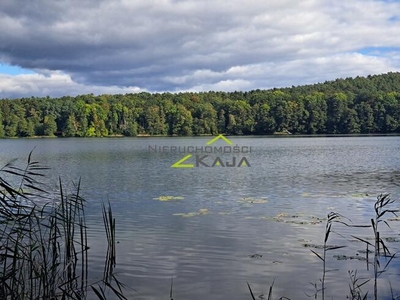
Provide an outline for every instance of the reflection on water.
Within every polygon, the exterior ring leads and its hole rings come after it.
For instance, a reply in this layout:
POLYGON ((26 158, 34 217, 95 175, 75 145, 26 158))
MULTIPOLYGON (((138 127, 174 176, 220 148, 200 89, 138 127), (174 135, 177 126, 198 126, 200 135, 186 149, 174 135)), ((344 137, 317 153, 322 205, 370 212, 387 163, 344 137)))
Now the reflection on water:
MULTIPOLYGON (((205 137, 193 138, 69 139, 17 140, 0 140, 1 164, 14 157, 24 157, 36 146, 33 158, 51 167, 49 184, 56 185, 58 174, 67 182, 81 177, 84 195, 86 199, 92 261, 91 270, 93 280, 101 276, 106 247, 101 218, 101 202, 110 199, 117 221, 117 270, 119 278, 138 292, 130 291, 136 299, 159 299, 168 297, 172 276, 174 280, 174 299, 249 299, 247 280, 257 295, 268 293, 269 286, 275 279, 274 294, 295 299, 309 298, 304 293, 312 294, 313 288, 309 283, 318 283, 321 276, 322 262, 309 250, 322 251, 318 248, 322 243, 327 212, 336 211, 350 218, 357 224, 369 223, 376 194, 389 191, 398 200, 400 193, 400 137, 288 138, 232 137, 234 144, 250 146, 254 149, 248 156, 251 168, 210 168, 176 169, 169 167, 183 155, 168 153, 149 153, 148 145, 171 146, 203 146, 209 139, 205 137)), ((327 267, 334 270, 327 277, 327 294, 339 299, 348 294, 348 270, 359 269, 359 276, 372 276, 366 270, 366 261, 356 257, 365 256, 365 245, 351 237, 356 234, 364 238, 372 235, 370 229, 356 229, 335 224, 338 232, 346 238, 334 234, 329 242, 335 245, 347 244, 346 248, 329 253, 327 267)), ((390 249, 399 250, 400 222, 390 221, 395 231, 385 231, 390 249)), ((383 278, 389 277, 393 282, 398 281, 399 263, 395 262, 383 278)), ((389 291, 386 279, 380 287, 389 291)), ((400 294, 399 286, 392 284, 393 288, 400 294)))

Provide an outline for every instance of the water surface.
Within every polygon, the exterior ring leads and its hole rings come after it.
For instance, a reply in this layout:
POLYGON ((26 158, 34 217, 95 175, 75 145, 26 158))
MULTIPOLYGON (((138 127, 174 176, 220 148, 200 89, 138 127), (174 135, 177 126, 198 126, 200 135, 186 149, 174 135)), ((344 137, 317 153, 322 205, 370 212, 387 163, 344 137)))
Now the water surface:
MULTIPOLYGON (((87 200, 87 212, 91 251, 91 277, 94 281, 101 275, 106 247, 101 216, 101 202, 111 201, 117 222, 117 274, 122 281, 136 290, 128 293, 135 299, 168 299, 171 277, 174 277, 174 299, 250 299, 246 283, 250 283, 256 295, 267 294, 270 285, 274 280, 274 295, 298 299, 309 299, 304 293, 313 294, 311 283, 318 283, 321 276, 322 262, 309 250, 322 251, 311 247, 323 244, 325 217, 331 211, 339 212, 357 223, 368 223, 373 214, 373 204, 377 194, 387 192, 400 201, 400 137, 392 136, 370 137, 230 137, 234 145, 252 147, 252 153, 238 155, 247 157, 251 166, 238 168, 206 167, 183 169, 170 168, 172 164, 185 155, 177 153, 156 153, 149 151, 149 146, 205 146, 210 137, 182 138, 23 139, 0 140, 1 165, 13 158, 26 158, 30 150, 34 149, 34 159, 51 168, 48 180, 51 187, 56 187, 59 175, 66 185, 81 178, 83 195, 87 200), (155 200, 161 196, 170 196, 179 198, 171 201, 155 200)), ((342 300, 348 293, 348 270, 358 269, 360 275, 371 276, 366 270, 366 262, 359 260, 338 260, 334 255, 345 255, 349 257, 363 256, 364 245, 354 241, 351 235, 372 236, 370 231, 338 226, 334 228, 346 238, 332 236, 331 243, 349 245, 328 255, 328 267, 336 270, 327 276, 327 294, 342 300)), ((399 262, 394 262, 391 269, 383 276, 381 287, 388 292, 387 277, 393 282, 399 281, 399 262)), ((399 223, 392 221, 393 231, 385 232, 386 236, 394 237, 388 245, 392 250, 399 250, 398 236, 400 232, 399 223)), ((223 154, 224 159, 230 159, 233 154, 223 154)), ((221 140, 212 145, 226 146, 221 140)))

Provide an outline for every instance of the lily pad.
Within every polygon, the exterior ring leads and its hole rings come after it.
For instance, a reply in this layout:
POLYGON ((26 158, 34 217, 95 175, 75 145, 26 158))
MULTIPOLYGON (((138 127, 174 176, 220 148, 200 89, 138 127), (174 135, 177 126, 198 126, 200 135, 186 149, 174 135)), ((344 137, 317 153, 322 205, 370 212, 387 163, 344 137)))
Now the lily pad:
POLYGON ((172 215, 176 216, 187 217, 185 218, 189 217, 193 217, 196 216, 209 214, 211 212, 207 209, 200 209, 200 210, 196 212, 182 213, 175 213, 172 215))
POLYGON ((264 256, 261 254, 256 254, 258 253, 251 255, 248 256, 251 258, 261 258, 264 256))
POLYGON ((185 198, 181 196, 159 196, 158 198, 154 198, 152 199, 164 202, 176 200, 182 200, 185 198))
POLYGON ((366 261, 366 258, 362 256, 358 255, 354 256, 338 255, 336 255, 332 256, 338 260, 353 260, 355 259, 361 261, 366 261))
POLYGON ((318 245, 309 243, 305 243, 302 245, 306 248, 313 248, 318 249, 322 249, 325 247, 322 245, 318 245))
POLYGON ((399 238, 395 237, 386 237, 384 238, 386 242, 400 242, 399 238))
POLYGON ((349 195, 354 198, 360 198, 369 197, 369 194, 367 193, 356 193, 349 195))
POLYGON ((262 204, 267 202, 269 201, 265 198, 259 198, 248 197, 244 198, 241 198, 237 201, 239 202, 249 204, 262 204))
POLYGON ((313 198, 324 198, 329 196, 322 194, 313 194, 306 192, 307 193, 302 193, 302 197, 313 198))
POLYGON ((209 214, 210 213, 208 209, 200 209, 198 212, 199 215, 209 214))
POLYGON ((323 222, 325 220, 322 218, 317 217, 312 215, 308 216, 303 214, 296 214, 292 215, 287 213, 279 213, 273 217, 262 217, 262 219, 268 220, 272 220, 277 222, 281 222, 294 224, 303 225, 315 225, 323 222))
POLYGON ((191 213, 181 213, 173 214, 173 215, 185 217, 193 217, 198 215, 198 214, 194 212, 189 212, 191 213))
MULTIPOLYGON (((311 198, 341 198, 348 197, 344 194, 316 194, 306 193, 302 193, 302 197, 311 198)), ((359 194, 354 194, 356 198, 359 194)), ((365 197, 365 194, 361 194, 364 195, 365 197)))
MULTIPOLYGON (((307 248, 324 249, 324 245, 320 245, 309 243, 303 243, 302 245, 306 248, 307 248)), ((335 248, 340 246, 334 245, 326 245, 326 249, 335 248)))

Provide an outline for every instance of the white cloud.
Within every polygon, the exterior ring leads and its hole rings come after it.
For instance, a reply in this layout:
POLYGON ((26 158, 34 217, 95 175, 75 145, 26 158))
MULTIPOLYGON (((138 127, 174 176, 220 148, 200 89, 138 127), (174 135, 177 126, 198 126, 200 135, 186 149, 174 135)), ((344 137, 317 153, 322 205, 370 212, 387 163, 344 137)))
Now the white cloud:
MULTIPOLYGON (((132 86, 151 91, 175 91, 211 88, 232 89, 234 85, 245 89, 295 85, 343 77, 381 73, 400 69, 398 50, 379 52, 380 47, 400 47, 400 3, 369 0, 338 1, 322 0, 297 1, 291 0, 260 1, 256 0, 211 1, 207 0, 141 0, 85 1, 69 0, 57 2, 46 0, 38 0, 35 6, 22 5, 22 0, 6 0, 0 12, 0 62, 18 65, 24 68, 54 71, 59 70, 72 81, 73 90, 80 89, 85 92, 91 88, 99 90, 109 85, 113 90, 132 86), (357 53, 368 47, 377 47, 377 54, 362 55, 357 53)), ((18 86, 19 76, 11 81, 18 86)), ((26 80, 19 86, 26 86, 26 80)))
POLYGON ((85 85, 74 82, 71 77, 60 72, 52 72, 47 74, 48 75, 38 74, 4 75, 0 74, 0 95, 4 98, 40 96, 50 96, 55 97, 67 95, 75 96, 75 95, 92 93, 97 94, 117 94, 134 93, 144 91, 137 87, 98 86, 92 85, 85 85))
POLYGON ((192 92, 201 91, 235 91, 248 90, 250 86, 251 88, 252 83, 248 81, 241 79, 237 79, 233 80, 222 80, 214 83, 206 84, 201 84, 193 86, 189 91, 194 91, 192 92))

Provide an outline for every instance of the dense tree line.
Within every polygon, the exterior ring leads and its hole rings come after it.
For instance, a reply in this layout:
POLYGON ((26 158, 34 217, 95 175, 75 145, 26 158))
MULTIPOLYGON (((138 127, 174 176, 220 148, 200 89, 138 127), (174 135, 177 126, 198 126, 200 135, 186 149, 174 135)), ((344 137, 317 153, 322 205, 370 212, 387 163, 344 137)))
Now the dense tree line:
POLYGON ((295 134, 378 133, 400 133, 400 73, 389 73, 381 75, 341 79, 318 84, 287 88, 244 92, 158 93, 144 93, 119 95, 81 95, 77 97, 4 99, 0 101, 0 137, 52 136, 52 135, 85 137, 119 135, 127 136, 146 135, 195 135, 225 133, 230 135, 253 134, 269 134, 288 131, 295 134))

